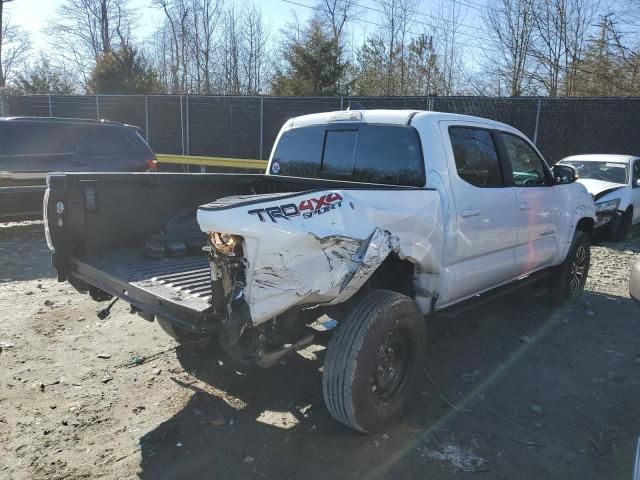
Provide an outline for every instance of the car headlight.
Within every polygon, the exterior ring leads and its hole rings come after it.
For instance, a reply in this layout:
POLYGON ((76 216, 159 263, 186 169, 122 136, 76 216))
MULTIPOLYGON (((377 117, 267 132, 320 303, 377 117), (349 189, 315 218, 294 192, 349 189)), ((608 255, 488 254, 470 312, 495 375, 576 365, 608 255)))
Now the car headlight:
POLYGON ((621 200, 619 199, 615 199, 594 204, 596 208, 596 213, 608 213, 613 212, 617 210, 621 200))

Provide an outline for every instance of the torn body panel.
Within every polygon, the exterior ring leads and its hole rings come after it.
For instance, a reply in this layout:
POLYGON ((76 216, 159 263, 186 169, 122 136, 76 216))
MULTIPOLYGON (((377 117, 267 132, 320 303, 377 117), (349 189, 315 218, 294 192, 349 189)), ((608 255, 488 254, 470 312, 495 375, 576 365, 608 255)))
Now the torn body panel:
MULTIPOLYGON (((393 251, 401 258, 421 265, 421 271, 429 271, 427 265, 439 260, 437 243, 442 240, 442 233, 432 231, 443 226, 438 191, 408 190, 397 190, 391 195, 375 190, 308 192, 285 196, 229 197, 214 205, 205 205, 198 210, 198 221, 203 231, 225 233, 242 237, 245 269, 244 276, 243 297, 249 309, 252 324, 256 325, 271 319, 295 306, 343 303, 355 294, 393 251), (423 241, 434 238, 437 244, 423 241)), ((227 286, 225 296, 232 292, 227 286)))

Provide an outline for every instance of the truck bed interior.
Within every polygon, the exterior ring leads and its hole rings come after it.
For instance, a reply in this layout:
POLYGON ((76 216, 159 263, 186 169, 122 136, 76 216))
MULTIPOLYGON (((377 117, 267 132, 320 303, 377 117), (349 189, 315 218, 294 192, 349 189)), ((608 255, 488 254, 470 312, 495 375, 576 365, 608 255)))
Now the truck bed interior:
POLYGON ((54 174, 49 177, 49 198, 47 204, 48 223, 53 243, 57 246, 53 261, 62 279, 76 279, 122 298, 133 305, 156 314, 161 312, 177 321, 188 312, 200 315, 210 307, 211 285, 207 257, 200 247, 157 258, 150 258, 144 254, 145 244, 150 240, 177 242, 198 239, 203 243, 207 238, 199 229, 196 220, 197 206, 228 196, 302 191, 332 188, 372 188, 381 186, 336 181, 247 174, 54 174), (57 225, 58 214, 57 209, 58 202, 64 202, 64 226, 57 225), (173 307, 173 313, 166 311, 168 306, 173 307))

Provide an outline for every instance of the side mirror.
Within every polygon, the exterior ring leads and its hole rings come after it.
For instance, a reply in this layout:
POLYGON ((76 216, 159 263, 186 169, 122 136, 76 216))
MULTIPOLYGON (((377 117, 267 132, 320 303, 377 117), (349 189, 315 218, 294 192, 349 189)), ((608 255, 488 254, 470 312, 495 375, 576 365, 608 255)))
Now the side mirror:
POLYGON ((577 170, 573 166, 560 164, 557 164, 552 167, 552 171, 554 179, 554 183, 558 185, 574 183, 578 179, 577 170))

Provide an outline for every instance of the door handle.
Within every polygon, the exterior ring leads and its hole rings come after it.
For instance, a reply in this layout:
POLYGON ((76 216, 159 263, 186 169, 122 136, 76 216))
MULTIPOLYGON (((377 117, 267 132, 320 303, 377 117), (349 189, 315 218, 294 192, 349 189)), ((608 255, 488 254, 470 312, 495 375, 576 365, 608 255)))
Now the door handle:
POLYGON ((480 211, 479 209, 468 207, 470 208, 466 208, 461 211, 461 216, 464 217, 469 217, 478 216, 480 215, 480 211))
POLYGON ((73 162, 72 165, 77 167, 82 166, 88 166, 88 162, 84 162, 76 161, 78 162, 73 162))
POLYGON ((528 203, 524 202, 523 202, 519 205, 519 209, 522 211, 530 210, 531 208, 531 207, 528 203))

